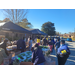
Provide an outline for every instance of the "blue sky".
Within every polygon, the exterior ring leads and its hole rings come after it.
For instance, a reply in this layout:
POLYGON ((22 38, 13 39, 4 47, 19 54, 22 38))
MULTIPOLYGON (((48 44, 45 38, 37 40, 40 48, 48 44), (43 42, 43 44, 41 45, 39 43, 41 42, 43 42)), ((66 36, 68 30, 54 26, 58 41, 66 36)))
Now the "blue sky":
MULTIPOLYGON (((63 33, 74 32, 75 24, 75 9, 29 9, 29 13, 27 14, 27 18, 29 22, 32 22, 30 23, 34 26, 32 27, 35 28, 41 29, 42 24, 44 24, 44 23, 49 21, 53 23, 54 23, 56 31, 63 33)), ((3 13, 1 11, 0 14, 0 20, 4 19, 3 13)))

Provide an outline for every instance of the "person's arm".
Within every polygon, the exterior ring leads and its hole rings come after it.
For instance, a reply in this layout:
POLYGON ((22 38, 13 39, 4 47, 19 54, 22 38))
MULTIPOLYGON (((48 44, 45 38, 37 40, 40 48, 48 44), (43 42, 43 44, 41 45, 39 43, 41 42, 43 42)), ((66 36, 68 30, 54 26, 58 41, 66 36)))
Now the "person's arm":
POLYGON ((2 45, 1 43, 0 48, 3 48, 3 44, 2 45))
POLYGON ((42 40, 42 44, 43 46, 43 41, 45 40, 42 40))
POLYGON ((5 45, 6 47, 5 43, 4 43, 0 45, 0 48, 3 48, 5 51, 6 55, 10 56, 9 55, 7 51, 4 47, 5 45))
POLYGON ((31 43, 29 40, 29 45, 30 47, 31 43))

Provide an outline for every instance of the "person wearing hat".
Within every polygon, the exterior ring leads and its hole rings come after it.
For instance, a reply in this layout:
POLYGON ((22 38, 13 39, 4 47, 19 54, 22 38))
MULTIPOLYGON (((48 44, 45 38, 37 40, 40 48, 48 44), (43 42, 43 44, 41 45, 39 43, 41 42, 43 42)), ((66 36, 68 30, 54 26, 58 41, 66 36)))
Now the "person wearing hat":
POLYGON ((36 43, 32 49, 32 63, 35 65, 44 65, 45 59, 45 58, 41 49, 41 48, 38 47, 40 46, 36 43))
POLYGON ((6 37, 3 42, 0 46, 0 48, 3 48, 4 49, 6 54, 7 54, 8 57, 9 55, 6 49, 8 40, 6 37))
POLYGON ((58 65, 63 65, 67 62, 66 61, 70 54, 70 51, 67 45, 66 45, 64 40, 61 40, 60 43, 60 47, 58 48, 57 55, 58 61, 58 65))

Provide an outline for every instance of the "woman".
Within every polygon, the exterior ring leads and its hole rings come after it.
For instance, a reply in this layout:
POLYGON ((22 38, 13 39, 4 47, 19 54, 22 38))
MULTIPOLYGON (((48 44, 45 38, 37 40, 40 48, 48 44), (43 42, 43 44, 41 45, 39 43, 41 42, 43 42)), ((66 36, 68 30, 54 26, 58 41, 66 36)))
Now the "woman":
POLYGON ((53 44, 53 43, 50 38, 48 44, 50 47, 50 52, 52 52, 53 44))
POLYGON ((38 37, 37 42, 39 46, 40 44, 40 37, 38 37))
POLYGON ((40 49, 38 44, 35 44, 33 49, 32 50, 32 63, 35 65, 44 65, 45 59, 43 54, 41 48, 40 49))
POLYGON ((29 51, 31 51, 32 45, 32 38, 30 36, 29 43, 29 51))

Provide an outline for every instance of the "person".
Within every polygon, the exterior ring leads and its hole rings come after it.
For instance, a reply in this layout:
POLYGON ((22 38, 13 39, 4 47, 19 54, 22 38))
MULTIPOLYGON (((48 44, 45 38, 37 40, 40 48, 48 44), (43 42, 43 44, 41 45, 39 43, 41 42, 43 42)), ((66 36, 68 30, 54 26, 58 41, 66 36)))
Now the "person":
POLYGON ((54 46, 55 42, 53 37, 51 41, 53 42, 53 48, 54 50, 54 46))
POLYGON ((9 55, 6 48, 7 46, 8 39, 6 37, 3 42, 3 43, 0 44, 0 48, 3 48, 4 49, 7 56, 9 56, 9 55))
POLYGON ((63 65, 67 62, 66 61, 70 54, 70 51, 67 45, 66 45, 64 40, 61 40, 60 43, 60 47, 58 48, 57 55, 58 61, 58 65, 63 65), (65 51, 65 53, 62 53, 62 51, 65 51))
POLYGON ((26 43, 26 37, 23 37, 23 39, 26 43))
POLYGON ((50 37, 48 44, 50 47, 50 52, 52 52, 53 42, 52 42, 50 37))
POLYGON ((32 38, 30 36, 29 41, 29 51, 31 51, 32 45, 32 38))
POLYGON ((37 44, 36 43, 32 49, 32 63, 35 65, 44 65, 45 59, 42 51, 40 47, 39 49, 39 45, 37 44))
POLYGON ((27 41, 29 44, 30 39, 30 35, 27 41))
POLYGON ((25 41, 21 38, 17 41, 17 50, 21 50, 21 52, 25 52, 24 51, 26 47, 25 41))
POLYGON ((37 40, 37 37, 35 37, 34 41, 36 44, 37 40))
POLYGON ((60 39, 57 39, 57 41, 54 46, 55 48, 56 54, 57 56, 57 51, 60 46, 60 39))
POLYGON ((47 40, 45 36, 42 41, 42 45, 47 45, 48 41, 47 43, 47 40))
POLYGON ((54 42, 56 43, 57 42, 57 38, 54 38, 54 42))
POLYGON ((38 45, 40 45, 40 37, 38 37, 37 40, 38 45))
POLYGON ((48 40, 48 36, 46 36, 47 42, 48 40))

